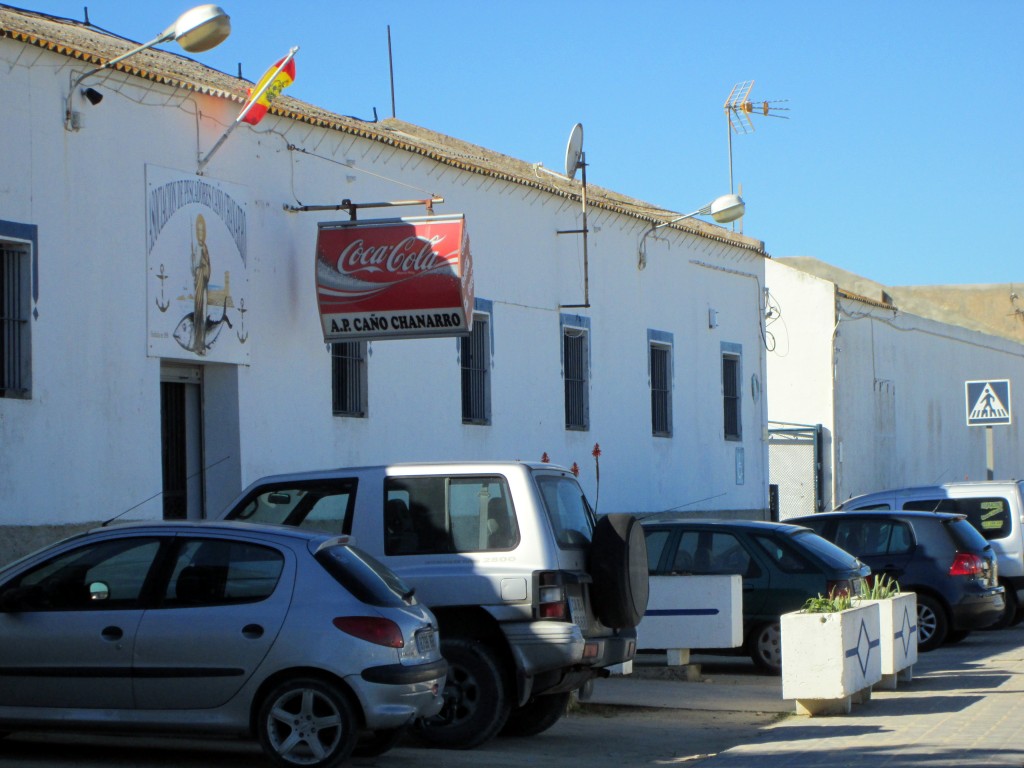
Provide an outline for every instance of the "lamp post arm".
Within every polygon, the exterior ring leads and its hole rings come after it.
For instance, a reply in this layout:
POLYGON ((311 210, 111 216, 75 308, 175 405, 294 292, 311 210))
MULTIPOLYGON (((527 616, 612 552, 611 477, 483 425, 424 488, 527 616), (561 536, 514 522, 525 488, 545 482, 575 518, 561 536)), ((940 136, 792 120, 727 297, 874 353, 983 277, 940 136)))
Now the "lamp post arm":
POLYGON ((72 92, 87 78, 92 76, 105 69, 109 68, 134 55, 140 52, 148 49, 158 44, 174 39, 174 29, 171 27, 159 36, 151 41, 147 43, 140 45, 117 57, 108 61, 102 65, 93 69, 78 77, 73 83, 71 88, 72 92))

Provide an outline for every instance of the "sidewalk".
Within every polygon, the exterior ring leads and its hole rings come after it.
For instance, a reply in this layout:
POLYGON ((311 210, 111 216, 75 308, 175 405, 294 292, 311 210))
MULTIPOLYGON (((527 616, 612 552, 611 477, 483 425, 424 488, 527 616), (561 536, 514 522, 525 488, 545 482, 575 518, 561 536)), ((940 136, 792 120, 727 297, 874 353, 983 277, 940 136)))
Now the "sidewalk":
MULTIPOLYGON (((752 733, 748 743, 691 763, 710 768, 886 768, 909 766, 972 768, 976 766, 1024 766, 1024 625, 1010 630, 972 633, 966 640, 919 656, 913 679, 894 691, 876 691, 869 702, 854 706, 851 715, 813 718, 793 715, 752 733)), ((794 713, 793 703, 781 701, 781 679, 747 675, 706 675, 708 682, 650 678, 650 672, 642 668, 639 675, 598 681, 591 701, 598 703, 699 710, 794 713)))

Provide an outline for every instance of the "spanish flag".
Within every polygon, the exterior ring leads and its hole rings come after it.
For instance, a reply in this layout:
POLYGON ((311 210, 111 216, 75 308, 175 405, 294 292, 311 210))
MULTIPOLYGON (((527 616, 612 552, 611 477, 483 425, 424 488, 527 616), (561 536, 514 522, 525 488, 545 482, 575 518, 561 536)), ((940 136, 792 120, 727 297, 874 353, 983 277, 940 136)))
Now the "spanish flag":
POLYGON ((250 98, 237 119, 255 126, 265 115, 274 99, 287 87, 294 81, 296 74, 294 55, 297 49, 292 49, 287 56, 270 67, 254 88, 249 91, 250 98))

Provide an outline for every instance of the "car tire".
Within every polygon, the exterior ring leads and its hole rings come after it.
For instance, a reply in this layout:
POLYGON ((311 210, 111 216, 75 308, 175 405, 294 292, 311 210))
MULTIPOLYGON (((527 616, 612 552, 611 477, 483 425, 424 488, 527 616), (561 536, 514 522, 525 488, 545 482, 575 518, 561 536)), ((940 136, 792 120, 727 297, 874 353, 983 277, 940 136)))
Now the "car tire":
POLYGON ((781 674, 782 667, 781 644, 781 630, 780 621, 757 626, 751 633, 749 641, 749 654, 755 665, 761 670, 776 675, 781 674))
POLYGON ((334 684, 314 678, 293 678, 274 688, 264 699, 258 714, 256 728, 259 742, 269 760, 275 765, 285 768, 333 768, 347 760, 357 742, 358 736, 356 715, 346 695, 334 684))
POLYGON ((649 582, 646 540, 638 518, 629 514, 609 514, 600 519, 595 528, 589 554, 589 571, 594 581, 590 594, 594 613, 604 626, 615 629, 636 627, 643 617, 647 607, 649 592, 649 582))
POLYGON ((929 652, 939 647, 944 643, 949 632, 949 624, 945 609, 938 600, 926 594, 917 594, 917 622, 918 652, 929 652))
POLYGON ((493 738, 504 726, 510 714, 510 707, 500 663, 491 649, 477 641, 457 637, 441 640, 441 652, 449 666, 443 695, 444 703, 440 712, 435 716, 417 721, 417 731, 423 740, 435 746, 457 749, 471 749, 493 738))
POLYGON ((951 630, 946 634, 945 644, 949 645, 956 644, 960 642, 970 635, 970 630, 951 630))
POLYGON ((515 708, 511 712, 507 721, 501 732, 502 736, 523 737, 531 736, 544 732, 553 726, 566 713, 571 694, 571 692, 565 692, 538 696, 529 700, 524 706, 515 708))
POLYGON ((379 756, 389 751, 396 746, 401 739, 410 729, 406 726, 397 728, 378 730, 361 734, 352 753, 353 756, 362 758, 379 756))

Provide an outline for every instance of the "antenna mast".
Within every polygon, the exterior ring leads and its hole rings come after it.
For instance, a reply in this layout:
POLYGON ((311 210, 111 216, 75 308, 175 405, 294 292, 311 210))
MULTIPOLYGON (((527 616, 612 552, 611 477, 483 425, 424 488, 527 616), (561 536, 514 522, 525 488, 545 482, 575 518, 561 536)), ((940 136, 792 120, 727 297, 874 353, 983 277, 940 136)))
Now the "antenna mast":
POLYGON ((389 68, 392 112, 392 118, 396 118, 395 95, 393 60, 392 49, 391 32, 390 25, 387 25, 388 47, 389 68))
POLYGON ((728 138, 730 193, 734 192, 733 171, 732 133, 747 134, 754 132, 754 127, 750 117, 756 109, 762 116, 789 119, 788 116, 773 114, 777 111, 788 111, 788 108, 773 106, 789 100, 763 101, 755 105, 748 97, 754 84, 754 80, 750 80, 735 84, 724 104, 724 109, 727 119, 727 130, 728 138))

